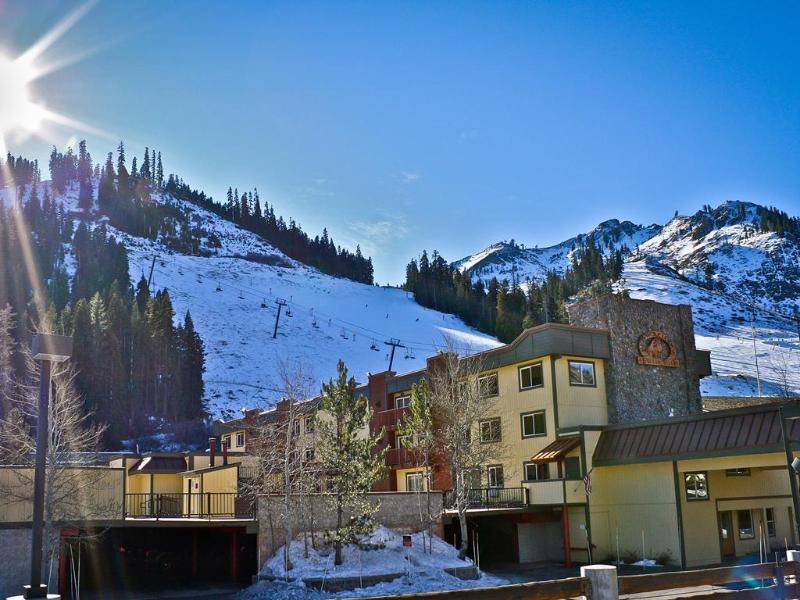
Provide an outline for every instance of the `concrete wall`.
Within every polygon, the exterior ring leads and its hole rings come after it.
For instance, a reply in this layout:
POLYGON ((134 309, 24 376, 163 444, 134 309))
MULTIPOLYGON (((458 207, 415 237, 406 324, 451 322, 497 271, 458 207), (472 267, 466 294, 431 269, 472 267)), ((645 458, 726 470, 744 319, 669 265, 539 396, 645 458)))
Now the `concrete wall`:
POLYGON ((0 529, 0 599, 21 594, 23 585, 29 583, 31 543, 31 530, 27 528, 16 528, 12 529, 0 529))
MULTIPOLYGON (((380 507, 375 516, 377 523, 396 530, 406 532, 414 532, 423 529, 420 517, 420 510, 426 511, 427 494, 389 492, 369 493, 369 500, 379 503, 380 507)), ((257 507, 258 515, 258 563, 260 568, 275 551, 285 543, 282 521, 283 507, 283 498, 279 496, 262 496, 258 498, 257 507)), ((325 494, 317 494, 304 497, 309 507, 309 512, 313 513, 316 531, 320 533, 325 530, 334 528, 336 524, 336 514, 332 504, 332 496, 325 494)), ((433 514, 440 514, 442 510, 442 493, 432 493, 430 496, 433 514)), ((433 532, 442 537, 443 531, 440 520, 433 532)), ((300 524, 294 524, 295 531, 301 532, 300 524)), ((295 506, 299 505, 302 497, 298 497, 295 506)))
POLYGON ((635 300, 616 295, 606 294, 586 302, 576 304, 568 308, 571 325, 608 329, 611 337, 611 358, 606 364, 606 372, 610 423, 620 423, 659 418, 700 412, 702 408, 698 374, 695 362, 695 343, 691 307, 687 305, 669 305, 647 300, 635 300), (674 346, 678 363, 675 367, 638 364, 640 337, 653 330, 663 332, 674 346))

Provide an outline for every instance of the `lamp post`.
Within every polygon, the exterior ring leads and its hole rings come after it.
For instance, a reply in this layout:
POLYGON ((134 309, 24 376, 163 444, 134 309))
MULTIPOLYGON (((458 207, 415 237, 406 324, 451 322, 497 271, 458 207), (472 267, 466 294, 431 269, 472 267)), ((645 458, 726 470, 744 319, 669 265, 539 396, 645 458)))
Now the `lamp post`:
POLYGON ((32 344, 33 358, 40 363, 40 377, 36 444, 32 527, 30 584, 25 586, 22 598, 59 598, 59 595, 48 595, 47 584, 42 582, 42 551, 46 460, 49 437, 49 404, 51 389, 51 364, 65 361, 71 356, 73 344, 72 337, 49 334, 38 334, 33 337, 32 344))
POLYGON ((798 489, 797 477, 800 472, 800 459, 793 456, 787 421, 799 419, 800 415, 796 406, 785 406, 778 409, 781 428, 781 436, 785 452, 791 493, 793 504, 794 520, 796 543, 800 545, 800 496, 798 489))

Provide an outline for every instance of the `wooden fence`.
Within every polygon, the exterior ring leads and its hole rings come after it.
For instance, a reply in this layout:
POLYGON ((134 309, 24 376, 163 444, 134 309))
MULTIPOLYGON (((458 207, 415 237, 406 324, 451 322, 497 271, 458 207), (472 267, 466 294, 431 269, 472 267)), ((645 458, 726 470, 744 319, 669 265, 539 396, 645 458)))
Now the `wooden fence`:
POLYGON ((604 590, 593 593, 590 578, 584 577, 506 585, 489 588, 478 588, 388 596, 373 596, 372 600, 385 600, 389 598, 432 600, 450 600, 460 598, 467 600, 560 600, 570 598, 586 597, 591 600, 618 600, 620 596, 658 592, 660 597, 667 597, 671 599, 714 600, 791 600, 800 598, 798 586, 798 563, 794 562, 767 563, 686 571, 681 571, 617 577, 618 594, 604 590), (698 589, 707 586, 720 586, 721 589, 707 590, 698 589))

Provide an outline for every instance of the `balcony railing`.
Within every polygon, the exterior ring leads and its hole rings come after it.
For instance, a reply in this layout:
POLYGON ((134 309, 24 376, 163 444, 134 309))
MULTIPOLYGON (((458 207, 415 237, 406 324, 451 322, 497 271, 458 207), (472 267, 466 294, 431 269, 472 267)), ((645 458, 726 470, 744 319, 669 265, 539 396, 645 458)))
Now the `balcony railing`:
MULTIPOLYGON (((468 505, 469 509, 520 508, 527 506, 527 496, 525 488, 519 488, 489 488, 471 489, 467 491, 468 505)), ((450 509, 455 508, 455 494, 452 490, 445 493, 445 508, 450 509)))
POLYGON ((390 448, 386 454, 386 463, 389 467, 408 466, 413 466, 417 464, 415 450, 406 448, 390 448))
POLYGON ((254 506, 252 498, 233 493, 133 493, 125 495, 125 518, 148 518, 152 519, 171 518, 189 518, 204 519, 225 518, 248 519, 254 518, 254 506))
POLYGON ((376 430, 382 427, 389 429, 395 428, 400 424, 402 417, 407 411, 409 407, 402 407, 376 412, 373 416, 376 430))

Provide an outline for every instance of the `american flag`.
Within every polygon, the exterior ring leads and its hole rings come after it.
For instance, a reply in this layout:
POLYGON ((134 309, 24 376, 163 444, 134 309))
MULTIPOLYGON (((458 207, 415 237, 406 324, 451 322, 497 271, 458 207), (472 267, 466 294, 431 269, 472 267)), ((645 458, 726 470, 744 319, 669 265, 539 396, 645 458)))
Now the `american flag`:
POLYGON ((592 491, 591 470, 584 476, 583 480, 585 489, 585 492, 587 496, 591 495, 592 491))

